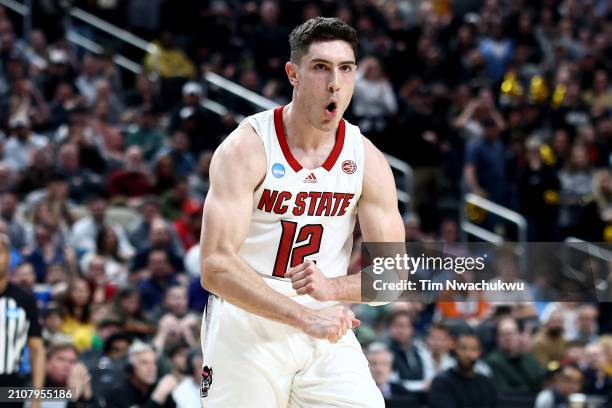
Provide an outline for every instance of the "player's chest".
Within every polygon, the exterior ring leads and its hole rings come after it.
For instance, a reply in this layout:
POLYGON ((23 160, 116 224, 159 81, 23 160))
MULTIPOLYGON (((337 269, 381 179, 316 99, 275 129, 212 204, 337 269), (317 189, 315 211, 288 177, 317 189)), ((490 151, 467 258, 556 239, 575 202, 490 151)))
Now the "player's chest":
POLYGON ((267 177, 256 193, 254 203, 254 215, 267 218, 274 217, 282 218, 301 217, 312 217, 335 218, 344 216, 353 212, 355 208, 361 192, 361 177, 351 177, 353 173, 347 173, 336 170, 328 171, 322 168, 318 168, 313 170, 305 169, 295 172, 290 170, 280 171, 277 165, 276 174, 272 168, 271 177, 267 177))

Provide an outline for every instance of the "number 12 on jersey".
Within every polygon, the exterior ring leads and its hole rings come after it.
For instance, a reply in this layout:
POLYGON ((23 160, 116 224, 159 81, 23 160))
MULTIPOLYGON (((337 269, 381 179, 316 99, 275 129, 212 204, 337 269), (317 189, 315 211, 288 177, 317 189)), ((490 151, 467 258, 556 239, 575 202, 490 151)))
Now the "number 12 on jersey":
POLYGON ((305 257, 319 252, 320 248, 323 231, 323 225, 319 224, 307 224, 300 228, 296 239, 296 233, 298 225, 296 222, 281 220, 282 231, 273 272, 273 276, 284 278, 285 274, 289 267, 294 267, 304 262, 305 257))

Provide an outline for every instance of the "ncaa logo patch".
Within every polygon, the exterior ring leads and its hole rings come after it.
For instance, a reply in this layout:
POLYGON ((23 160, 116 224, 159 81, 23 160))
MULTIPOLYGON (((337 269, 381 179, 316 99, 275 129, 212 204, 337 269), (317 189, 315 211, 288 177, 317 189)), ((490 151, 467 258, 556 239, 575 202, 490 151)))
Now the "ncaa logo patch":
POLYGON ((347 174, 353 174, 357 170, 357 166, 355 162, 351 160, 345 160, 342 164, 342 170, 347 174))
POLYGON ((205 366, 202 368, 201 377, 201 388, 200 390, 201 394, 201 398, 204 398, 208 396, 208 392, 212 384, 213 378, 212 379, 213 374, 213 370, 211 367, 205 366))
POLYGON ((271 171, 274 177, 279 178, 280 178, 284 177, 285 173, 285 168, 282 164, 278 163, 276 163, 272 166, 271 171))

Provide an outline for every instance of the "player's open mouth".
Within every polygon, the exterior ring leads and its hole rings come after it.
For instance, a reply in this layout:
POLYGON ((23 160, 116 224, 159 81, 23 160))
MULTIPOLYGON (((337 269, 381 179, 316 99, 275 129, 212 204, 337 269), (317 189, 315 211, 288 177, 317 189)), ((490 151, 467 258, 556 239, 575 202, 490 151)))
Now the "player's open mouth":
POLYGON ((326 113, 331 116, 335 116, 336 112, 337 105, 336 102, 330 102, 325 108, 326 113))

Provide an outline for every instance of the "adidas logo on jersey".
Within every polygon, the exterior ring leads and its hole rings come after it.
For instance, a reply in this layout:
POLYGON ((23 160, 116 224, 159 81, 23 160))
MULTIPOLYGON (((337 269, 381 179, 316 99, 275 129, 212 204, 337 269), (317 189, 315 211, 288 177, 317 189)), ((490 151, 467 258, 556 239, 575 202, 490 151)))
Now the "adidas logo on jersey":
POLYGON ((304 180, 303 182, 306 183, 317 183, 318 181, 314 173, 311 172, 304 180))

